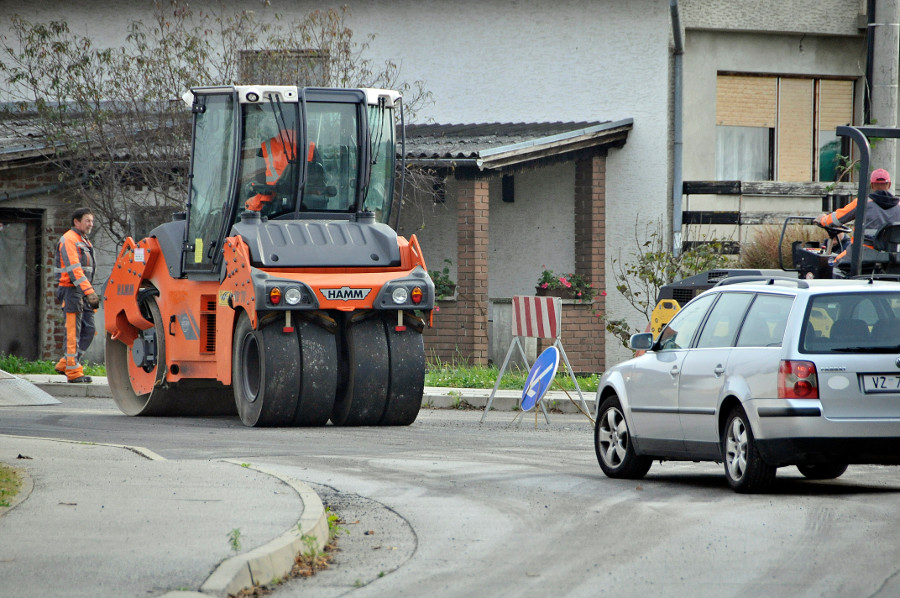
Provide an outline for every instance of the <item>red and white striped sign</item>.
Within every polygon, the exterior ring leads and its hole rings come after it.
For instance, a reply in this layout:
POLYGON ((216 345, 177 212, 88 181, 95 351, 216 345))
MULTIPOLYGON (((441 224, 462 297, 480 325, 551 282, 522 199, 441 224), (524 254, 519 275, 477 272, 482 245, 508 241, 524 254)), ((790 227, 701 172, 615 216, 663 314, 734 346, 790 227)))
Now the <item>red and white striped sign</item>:
POLYGON ((561 299, 557 297, 514 296, 512 300, 512 336, 558 339, 561 328, 561 299))

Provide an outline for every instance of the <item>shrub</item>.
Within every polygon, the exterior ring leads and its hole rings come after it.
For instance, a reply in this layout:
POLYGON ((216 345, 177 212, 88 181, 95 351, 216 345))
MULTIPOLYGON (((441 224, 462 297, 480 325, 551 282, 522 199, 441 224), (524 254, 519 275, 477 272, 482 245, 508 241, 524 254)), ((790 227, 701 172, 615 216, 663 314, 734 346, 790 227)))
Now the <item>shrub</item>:
MULTIPOLYGON (((741 244, 740 263, 741 268, 764 269, 781 269, 783 265, 779 263, 778 248, 782 227, 775 225, 761 225, 755 231, 752 240, 741 244)), ((798 224, 787 227, 782 247, 785 268, 793 268, 791 252, 791 244, 796 241, 822 241, 828 236, 821 228, 811 225, 802 225, 798 224)))

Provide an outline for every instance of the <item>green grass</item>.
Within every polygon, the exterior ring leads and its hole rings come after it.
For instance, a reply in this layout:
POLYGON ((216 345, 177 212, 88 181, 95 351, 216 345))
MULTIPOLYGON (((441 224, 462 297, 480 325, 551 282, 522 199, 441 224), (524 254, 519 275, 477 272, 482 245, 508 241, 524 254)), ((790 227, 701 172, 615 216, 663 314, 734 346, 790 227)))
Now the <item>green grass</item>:
POLYGON ((17 495, 21 485, 21 481, 17 472, 10 466, 0 463, 0 507, 9 507, 12 499, 17 495))
MULTIPOLYGON (((474 366, 463 363, 450 363, 431 360, 427 366, 425 381, 425 386, 492 389, 497 379, 498 368, 494 366, 474 366)), ((54 369, 55 361, 28 361, 16 356, 8 355, 0 355, 0 369, 12 374, 38 374, 57 375, 54 369)), ((513 390, 521 390, 524 385, 528 372, 514 368, 507 368, 500 385, 500 389, 513 390)), ((583 392, 596 392, 600 374, 576 377, 583 392)), ((565 389, 574 391, 574 385, 567 372, 559 371, 551 390, 565 389)), ((85 374, 91 376, 106 376, 106 367, 102 364, 84 364, 85 374)))
MULTIPOLYGON (((59 375, 54 369, 56 361, 45 360, 33 361, 29 361, 17 356, 11 355, 0 355, 0 370, 13 374, 36 374, 59 375)), ((85 374, 91 376, 106 376, 106 369, 104 364, 83 364, 85 374)))
MULTIPOLYGON (((497 380, 498 368, 493 366, 473 366, 465 364, 449 363, 432 360, 427 366, 425 381, 425 386, 492 389, 497 380)), ((500 389, 513 390, 521 390, 524 386, 528 371, 508 368, 501 381, 500 389)), ((600 378, 599 373, 586 376, 576 376, 583 392, 595 392, 600 378)), ((557 390, 561 388, 568 390, 574 390, 574 385, 567 372, 557 372, 556 381, 551 385, 550 390, 557 390)))

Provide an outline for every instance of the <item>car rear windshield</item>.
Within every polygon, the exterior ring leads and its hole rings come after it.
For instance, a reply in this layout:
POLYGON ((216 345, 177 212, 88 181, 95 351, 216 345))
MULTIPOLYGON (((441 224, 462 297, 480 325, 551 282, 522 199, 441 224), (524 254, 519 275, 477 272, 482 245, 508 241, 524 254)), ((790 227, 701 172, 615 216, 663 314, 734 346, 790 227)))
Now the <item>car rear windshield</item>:
POLYGON ((800 348, 804 353, 879 352, 895 352, 900 350, 900 292, 890 292, 840 293, 814 296, 810 303, 804 319, 800 348))

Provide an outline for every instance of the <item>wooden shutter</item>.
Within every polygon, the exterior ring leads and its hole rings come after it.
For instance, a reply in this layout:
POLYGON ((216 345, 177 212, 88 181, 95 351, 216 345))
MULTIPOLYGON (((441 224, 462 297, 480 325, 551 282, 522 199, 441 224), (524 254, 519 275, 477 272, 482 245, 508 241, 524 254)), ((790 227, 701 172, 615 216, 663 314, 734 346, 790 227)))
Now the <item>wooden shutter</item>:
POLYGON ((808 182, 812 180, 813 142, 813 79, 804 79, 783 78, 778 81, 778 124, 776 138, 777 154, 776 181, 808 182))
POLYGON ((716 125, 758 127, 775 128, 776 110, 776 77, 769 77, 718 75, 717 80, 716 125))

